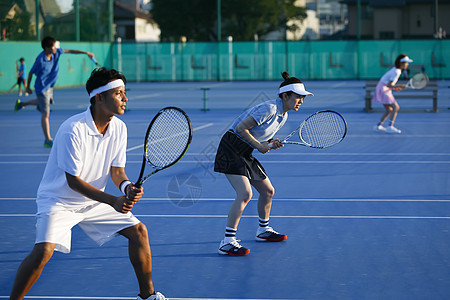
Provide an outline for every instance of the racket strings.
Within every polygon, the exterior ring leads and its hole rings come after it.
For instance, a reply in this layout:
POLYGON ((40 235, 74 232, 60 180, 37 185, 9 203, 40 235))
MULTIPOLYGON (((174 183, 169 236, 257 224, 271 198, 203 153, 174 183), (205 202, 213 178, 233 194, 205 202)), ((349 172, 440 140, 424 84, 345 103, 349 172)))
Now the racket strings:
POLYGON ((162 168, 176 161, 185 151, 190 138, 190 129, 189 122, 183 113, 174 109, 170 109, 162 112, 154 122, 149 132, 146 145, 145 153, 147 161, 154 166, 162 168))
POLYGON ((417 89, 420 89, 425 87, 428 83, 428 77, 423 73, 416 73, 411 79, 411 86, 417 89))
POLYGON ((317 148, 322 148, 330 146, 336 144, 342 140, 346 133, 346 125, 344 119, 338 114, 334 112, 321 112, 314 115, 307 119, 299 132, 300 138, 301 139, 312 147, 317 148))

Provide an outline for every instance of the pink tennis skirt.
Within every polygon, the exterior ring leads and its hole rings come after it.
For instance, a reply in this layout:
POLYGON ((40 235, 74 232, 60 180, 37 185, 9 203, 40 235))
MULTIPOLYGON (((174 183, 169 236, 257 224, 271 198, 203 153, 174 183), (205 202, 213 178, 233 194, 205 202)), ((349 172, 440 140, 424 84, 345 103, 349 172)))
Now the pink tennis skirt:
POLYGON ((385 84, 381 82, 380 81, 377 85, 375 92, 373 96, 373 100, 382 104, 392 105, 393 104, 397 103, 392 93, 392 88, 389 87, 385 84))

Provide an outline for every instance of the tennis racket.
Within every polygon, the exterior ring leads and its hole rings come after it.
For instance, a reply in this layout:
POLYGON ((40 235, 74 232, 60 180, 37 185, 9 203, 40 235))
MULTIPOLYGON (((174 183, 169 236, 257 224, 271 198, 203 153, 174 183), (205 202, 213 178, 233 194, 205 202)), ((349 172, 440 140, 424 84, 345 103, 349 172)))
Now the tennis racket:
POLYGON ((149 125, 145 136, 144 145, 144 152, 142 165, 139 177, 135 185, 138 188, 151 176, 162 170, 172 166, 180 160, 186 152, 192 140, 192 127, 191 122, 187 114, 179 108, 175 107, 167 107, 160 110, 154 117, 149 125), (153 170, 144 177, 144 173, 147 162, 153 170))
POLYGON ((94 64, 98 67, 100 67, 100 66, 97 60, 93 57, 91 59, 94 64))
POLYGON ((429 79, 425 72, 418 72, 420 73, 416 73, 408 82, 407 81, 406 88, 417 89, 422 89, 426 87, 429 81, 429 79))
MULTIPOLYGON (((323 110, 315 113, 306 118, 299 126, 282 141, 283 144, 290 144, 306 146, 313 148, 323 149, 339 143, 345 138, 347 131, 347 124, 344 118, 340 113, 330 110, 323 110), (300 141, 290 141, 288 140, 297 133, 300 141)), ((268 147, 272 147, 271 142, 268 147)))

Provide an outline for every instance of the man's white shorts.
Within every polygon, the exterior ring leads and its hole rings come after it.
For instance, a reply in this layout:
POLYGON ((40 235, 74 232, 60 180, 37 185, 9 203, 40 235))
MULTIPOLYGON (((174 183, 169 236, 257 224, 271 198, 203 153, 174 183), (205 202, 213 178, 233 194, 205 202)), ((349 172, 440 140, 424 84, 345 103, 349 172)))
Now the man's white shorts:
POLYGON ((99 203, 77 210, 63 210, 37 214, 36 231, 36 243, 48 242, 57 244, 55 250, 65 253, 69 253, 71 248, 71 242, 72 228, 78 224, 89 237, 100 245, 101 245, 113 238, 123 229, 136 225, 141 222, 135 216, 130 213, 123 214, 116 211, 109 205, 103 203, 99 203))

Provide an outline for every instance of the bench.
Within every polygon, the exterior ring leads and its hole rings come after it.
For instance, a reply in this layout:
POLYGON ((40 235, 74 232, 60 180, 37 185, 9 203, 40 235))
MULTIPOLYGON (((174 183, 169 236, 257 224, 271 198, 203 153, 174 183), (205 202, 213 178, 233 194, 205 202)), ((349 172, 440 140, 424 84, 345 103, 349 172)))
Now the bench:
MULTIPOLYGON (((432 101, 432 112, 438 112, 437 102, 438 88, 438 84, 437 80, 430 80, 428 84, 424 89, 418 90, 410 89, 406 89, 402 91, 393 91, 395 99, 420 99, 418 100, 431 99, 432 101)), ((372 103, 372 97, 378 83, 378 80, 367 80, 365 86, 365 105, 364 112, 373 112, 372 103)), ((406 81, 401 82, 399 81, 400 84, 406 84, 406 81)))

